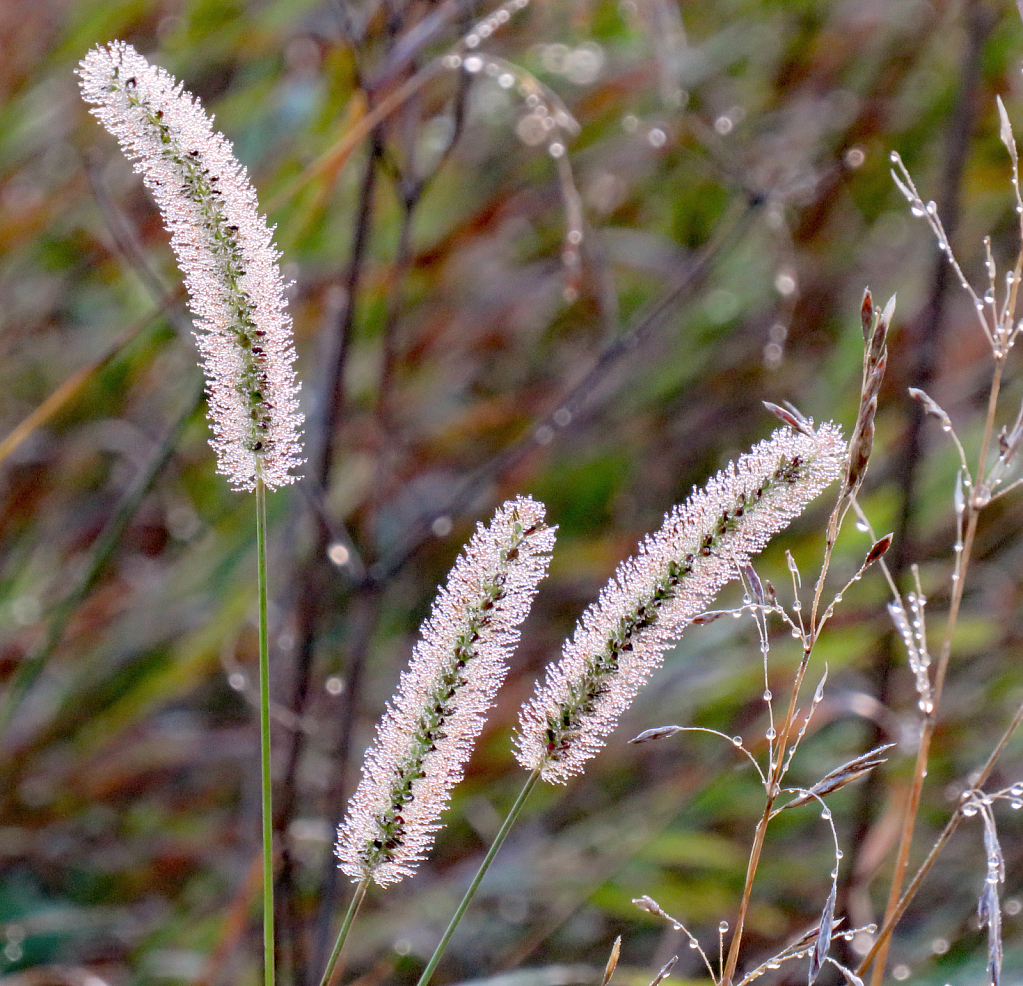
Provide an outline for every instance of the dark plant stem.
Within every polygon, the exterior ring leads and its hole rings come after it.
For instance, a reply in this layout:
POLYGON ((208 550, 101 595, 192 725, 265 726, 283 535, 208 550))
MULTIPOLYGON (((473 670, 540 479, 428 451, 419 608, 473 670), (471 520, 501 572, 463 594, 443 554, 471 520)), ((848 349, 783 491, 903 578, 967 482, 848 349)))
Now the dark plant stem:
MULTIPOLYGON (((315 438, 311 446, 309 479, 321 493, 327 489, 333 463, 335 434, 345 405, 344 378, 371 228, 381 148, 380 135, 375 135, 363 171, 350 260, 343 283, 344 303, 339 316, 335 346, 323 380, 318 411, 310 430, 315 438)), ((303 714, 309 694, 315 643, 326 584, 335 577, 326 555, 332 533, 325 525, 317 523, 313 547, 296 580, 297 629, 296 662, 292 691, 291 709, 297 715, 303 714)), ((292 947, 294 977, 299 986, 304 982, 309 964, 304 955, 303 934, 295 907, 295 862, 283 838, 281 871, 278 880, 278 898, 287 905, 291 919, 286 933, 292 947)), ((297 799, 298 769, 305 746, 305 735, 299 731, 292 734, 275 826, 279 833, 285 832, 292 819, 297 799)), ((354 702, 352 675, 349 668, 347 696, 354 702)))
MULTIPOLYGON (((353 642, 350 649, 346 675, 346 686, 340 716, 340 731, 331 762, 336 765, 326 800, 328 818, 340 819, 343 813, 345 792, 348 788, 348 770, 354 730, 358 719, 358 702, 373 629, 376 625, 382 596, 382 586, 369 582, 358 594, 348 608, 353 642)), ((324 858, 323 873, 320 883, 320 904, 316 925, 314 960, 317 968, 322 967, 330 939, 332 917, 337 909, 340 881, 336 857, 331 853, 324 858)))
POLYGON ((437 516, 457 516, 495 479, 511 469, 538 446, 537 435, 547 428, 553 435, 579 425, 592 413, 597 402, 610 400, 618 388, 608 386, 608 379, 635 353, 670 325, 680 306, 706 283, 716 261, 740 241, 749 229, 763 202, 748 198, 740 202, 723 217, 712 238, 685 266, 672 285, 654 302, 638 316, 627 331, 606 346, 580 381, 553 400, 549 414, 533 421, 520 437, 470 474, 458 485, 446 502, 412 525, 405 539, 393 553, 380 560, 381 578, 386 578, 399 570, 431 534, 431 525, 437 516))

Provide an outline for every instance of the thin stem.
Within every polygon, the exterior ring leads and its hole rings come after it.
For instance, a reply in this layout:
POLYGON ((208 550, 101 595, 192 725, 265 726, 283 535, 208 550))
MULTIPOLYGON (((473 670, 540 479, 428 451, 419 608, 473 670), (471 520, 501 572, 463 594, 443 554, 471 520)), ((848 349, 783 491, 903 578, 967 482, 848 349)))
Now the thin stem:
POLYGON ((719 981, 719 986, 731 986, 736 969, 745 920, 748 911, 754 880, 772 812, 775 797, 773 796, 774 776, 772 771, 771 778, 771 788, 764 811, 757 825, 747 870, 746 880, 733 934, 730 945, 726 964, 719 981))
POLYGON ((818 623, 818 611, 824 584, 830 565, 832 554, 848 505, 844 493, 835 506, 829 519, 827 539, 821 571, 816 583, 811 611, 809 631, 803 633, 804 651, 795 676, 789 704, 783 724, 778 736, 777 752, 768 767, 768 780, 766 785, 767 801, 754 835, 743 892, 725 965, 718 986, 731 986, 737 965, 745 921, 751 900, 752 890, 774 804, 779 792, 785 768, 785 755, 790 739, 797 712, 796 704, 811 654, 823 621, 818 623))
POLYGON ((257 478, 255 490, 256 499, 257 571, 259 606, 260 749, 261 759, 263 885, 264 979, 266 986, 273 986, 275 981, 274 960, 273 826, 271 787, 268 623, 266 552, 266 488, 261 478, 257 478))
MULTIPOLYGON (((956 830, 964 816, 958 809, 951 817, 903 893, 896 908, 887 916, 879 931, 871 948, 862 959, 856 973, 861 977, 889 938, 891 931, 901 918, 942 850, 956 830)), ((974 787, 978 789, 982 787, 989 777, 998 759, 1016 730, 1023 721, 1023 704, 1017 710, 1012 720, 979 773, 974 787)))
POLYGON ((357 887, 341 927, 333 950, 329 958, 319 986, 329 986, 334 976, 336 966, 351 927, 364 899, 370 883, 370 877, 364 877, 357 887))
POLYGON ((540 766, 533 770, 501 826, 479 868, 419 980, 416 986, 427 986, 432 975, 464 914, 472 900, 483 878, 522 810, 530 793, 540 777, 540 766))
POLYGON ((794 682, 792 694, 784 723, 779 735, 778 749, 775 761, 768 766, 767 799, 763 813, 757 825, 751 850, 743 892, 725 966, 719 981, 719 986, 731 986, 737 965, 741 942, 752 893, 752 889, 774 804, 779 792, 781 776, 784 769, 784 756, 796 714, 796 702, 811 652, 809 644, 805 649, 794 682))
POLYGON ((884 920, 874 948, 874 965, 870 986, 880 986, 884 971, 896 912, 899 908, 914 830, 927 769, 930 746, 937 720, 937 714, 951 652, 952 638, 957 622, 964 589, 965 577, 970 559, 980 511, 984 505, 983 492, 986 487, 985 467, 992 435, 1004 361, 996 358, 977 470, 977 484, 969 502, 967 522, 962 551, 956 559, 954 582, 947 623, 935 675, 931 707, 924 720, 911 789, 905 811, 899 848, 884 920))
POLYGON ((818 622, 818 611, 835 544, 845 515, 848 509, 849 501, 843 492, 829 519, 824 556, 820 573, 816 582, 811 610, 810 623, 810 646, 814 642, 819 634, 822 624, 818 622))
MULTIPOLYGON (((315 420, 310 422, 310 432, 315 435, 319 450, 310 453, 309 484, 317 498, 322 498, 328 485, 334 456, 333 442, 346 402, 344 384, 356 311, 365 272, 367 245, 374 223, 375 192, 382 149, 382 135, 374 135, 361 179, 348 267, 343 283, 344 306, 338 314, 337 339, 329 358, 321 387, 322 401, 315 420)), ((323 522, 318 525, 317 540, 302 571, 297 596, 298 643, 293 708, 299 713, 306 702, 313 665, 314 643, 319 624, 328 608, 322 598, 323 572, 327 549, 334 532, 323 522)), ((337 801, 338 814, 344 803, 340 796, 348 760, 369 637, 373 628, 380 589, 379 583, 363 578, 362 589, 368 603, 353 622, 351 654, 345 671, 346 685, 340 712, 340 734, 334 756, 338 767, 338 782, 330 787, 329 796, 337 801)), ((325 854, 323 881, 313 956, 314 968, 318 968, 329 944, 331 918, 336 908, 338 869, 332 852, 325 854)), ((282 790, 289 801, 281 815, 282 832, 286 827, 296 799, 297 768, 305 741, 304 734, 295 734, 282 790)), ((293 893, 291 868, 282 867, 281 892, 293 893)))
POLYGON ((268 204, 267 212, 272 213, 312 180, 324 176, 331 178, 335 176, 364 138, 398 109, 414 94, 443 70, 440 60, 434 60, 407 79, 396 89, 364 112, 341 137, 336 143, 313 162, 290 184, 280 191, 268 204))

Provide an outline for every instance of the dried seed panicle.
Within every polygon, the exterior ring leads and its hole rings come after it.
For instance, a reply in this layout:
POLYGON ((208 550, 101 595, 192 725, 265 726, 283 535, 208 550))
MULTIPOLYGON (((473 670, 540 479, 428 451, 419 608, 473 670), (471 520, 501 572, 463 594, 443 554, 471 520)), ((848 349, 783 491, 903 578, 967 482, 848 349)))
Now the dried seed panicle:
POLYGON ((480 525, 439 594, 396 694, 379 726, 376 741, 368 751, 361 780, 338 834, 337 854, 343 871, 357 881, 368 877, 382 887, 410 876, 429 848, 451 789, 458 783, 497 690, 506 673, 506 663, 547 566, 555 535, 544 523, 544 505, 526 496, 503 504, 487 529, 480 525))
POLYGON ((886 762, 888 758, 881 756, 896 744, 888 743, 876 747, 865 753, 861 754, 829 772, 817 783, 784 805, 778 811, 803 805, 832 793, 862 778, 874 768, 886 762))
POLYGON ((231 142, 214 130, 200 103, 165 71, 148 63, 131 45, 117 41, 91 50, 78 67, 83 98, 94 107, 91 111, 114 136, 155 198, 169 232, 197 322, 196 337, 208 383, 211 422, 219 472, 237 489, 253 489, 259 478, 272 489, 295 481, 291 470, 303 463, 300 431, 303 419, 298 407, 291 320, 285 309, 284 286, 270 228, 259 214, 255 192, 244 169, 234 157, 231 142))
POLYGON ((861 316, 865 341, 863 372, 860 403, 850 442, 849 455, 843 494, 846 498, 855 495, 863 481, 873 443, 878 397, 887 366, 887 335, 895 310, 895 295, 891 297, 883 311, 874 308, 870 291, 866 289, 861 307, 861 316))
POLYGON ((711 479, 709 483, 668 515, 660 531, 646 538, 633 558, 625 561, 580 621, 560 660, 548 667, 545 682, 520 712, 516 757, 527 770, 539 769, 546 782, 563 783, 583 770, 585 762, 596 753, 653 669, 659 666, 665 651, 726 583, 738 577, 741 567, 828 485, 840 476, 845 463, 846 445, 837 427, 829 423, 807 434, 783 428, 711 479))

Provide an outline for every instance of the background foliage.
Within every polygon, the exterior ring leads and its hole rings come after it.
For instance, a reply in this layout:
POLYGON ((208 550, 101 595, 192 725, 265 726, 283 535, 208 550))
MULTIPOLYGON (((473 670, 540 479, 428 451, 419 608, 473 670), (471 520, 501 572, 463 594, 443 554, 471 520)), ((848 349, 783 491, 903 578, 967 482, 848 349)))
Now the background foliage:
MULTIPOLYGON (((763 398, 851 425, 859 390, 861 291, 900 295, 874 461, 864 496, 877 530, 896 530, 896 567, 918 561, 936 613, 947 595, 955 458, 905 397, 907 385, 927 386, 967 438, 977 432, 990 371, 987 345, 929 238, 889 181, 888 151, 899 150, 979 283, 984 233, 1002 258, 1019 248, 994 95, 1023 123, 1023 26, 1011 4, 989 0, 561 0, 521 9, 474 51, 458 44, 488 6, 475 1, 4 0, 0 18, 0 433, 0 675, 19 703, 0 740, 0 963, 9 983, 80 982, 86 968, 110 983, 253 983, 258 960, 258 802, 252 504, 214 476, 189 325, 164 231, 141 185, 77 97, 73 66, 93 44, 122 37, 175 74, 207 104, 251 171, 285 257, 308 419, 307 478, 270 502, 281 957, 284 981, 314 983, 348 889, 334 869, 330 845, 367 744, 434 594, 474 524, 518 491, 544 499, 560 541, 508 682, 430 862, 410 885, 372 896, 346 959, 362 983, 409 981, 422 965, 522 778, 509 753, 516 707, 615 565, 690 487, 772 429, 763 398), (476 52, 495 70, 444 67, 444 56, 476 52), (535 104, 568 114, 546 130, 535 104)), ((760 793, 728 745, 699 734, 633 748, 624 739, 664 722, 710 726, 764 748, 763 676, 752 622, 726 620, 691 630, 582 780, 536 794, 437 974, 448 982, 519 970, 524 984, 590 982, 618 933, 624 937, 621 977, 640 981, 681 947, 680 977, 702 975, 679 936, 629 902, 648 893, 712 944, 737 903, 760 793)), ((829 663, 829 689, 796 766, 805 783, 882 738, 904 742, 882 773, 832 799, 845 853, 840 911, 862 924, 883 906, 898 796, 908 782, 916 717, 914 687, 888 623, 879 576, 852 590, 816 652, 829 663)), ((1022 697, 1021 499, 1011 496, 984 517, 931 768, 921 827, 938 828, 1022 697)), ((896 979, 968 982, 983 976, 984 944, 973 913, 984 876, 980 826, 965 825, 902 926, 891 956, 896 979)), ((813 810, 802 809, 772 829, 750 918, 747 966, 817 920, 830 882, 829 836, 813 810)), ((1019 821, 999 816, 1007 856, 1006 975, 1023 971, 1019 821)), ((790 547, 809 578, 821 554, 823 501, 765 559, 761 572, 791 594, 781 547, 790 547)), ((772 647, 772 690, 783 695, 799 650, 780 632, 772 647)), ((841 542, 836 577, 851 575, 868 544, 850 525, 841 542)), ((1003 759, 999 781, 1023 777, 1018 744, 1003 759)), ((1015 363, 1007 369, 1009 404, 1023 389, 1015 363)))

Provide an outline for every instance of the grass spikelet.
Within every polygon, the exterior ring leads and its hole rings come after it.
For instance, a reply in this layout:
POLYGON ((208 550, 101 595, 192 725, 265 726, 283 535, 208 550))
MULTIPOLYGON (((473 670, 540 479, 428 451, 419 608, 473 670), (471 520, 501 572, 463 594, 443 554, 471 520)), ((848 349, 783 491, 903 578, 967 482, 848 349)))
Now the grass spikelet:
POLYGON ((516 740, 518 761, 529 770, 540 769, 543 780, 565 784, 599 750, 621 714, 685 628, 768 540, 798 515, 812 499, 843 472, 847 447, 837 427, 829 423, 803 434, 784 427, 712 478, 709 483, 668 515, 662 528, 642 543, 637 554, 622 565, 580 621, 559 662, 548 667, 546 681, 522 710, 516 740))
POLYGON ((399 690, 380 724, 376 742, 368 751, 361 781, 339 832, 337 851, 342 871, 356 880, 370 878, 379 885, 391 884, 411 875, 431 845, 451 789, 462 777, 464 767, 506 670, 506 660, 519 638, 519 626, 528 613, 539 582, 545 574, 555 532, 544 524, 544 506, 526 496, 502 505, 488 529, 481 525, 457 562, 423 629, 408 670, 402 674, 399 690))
POLYGON ((78 67, 82 95, 105 128, 115 136, 154 197, 164 219, 197 320, 196 337, 208 383, 213 448, 218 456, 218 469, 237 490, 253 490, 259 478, 271 489, 294 482, 291 470, 303 462, 300 432, 303 419, 298 407, 291 320, 285 309, 284 286, 270 229, 259 213, 255 192, 244 169, 234 157, 232 145, 222 134, 214 132, 202 105, 164 70, 148 63, 131 45, 119 41, 92 49, 78 67))

